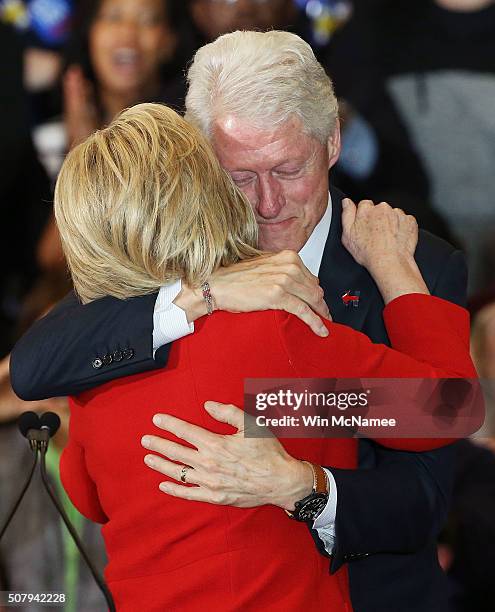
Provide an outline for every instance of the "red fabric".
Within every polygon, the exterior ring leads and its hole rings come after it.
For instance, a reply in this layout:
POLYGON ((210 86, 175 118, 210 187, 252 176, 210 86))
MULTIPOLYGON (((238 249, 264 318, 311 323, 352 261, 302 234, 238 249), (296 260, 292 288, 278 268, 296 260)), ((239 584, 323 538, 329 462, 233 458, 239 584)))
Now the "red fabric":
MULTIPOLYGON (((195 333, 173 344, 167 369, 117 380, 72 400, 70 441, 62 456, 61 471, 63 483, 76 506, 89 518, 105 523, 103 529, 109 560, 105 573, 119 612, 197 610, 210 606, 218 610, 269 610, 300 611, 311 609, 351 610, 345 566, 333 576, 329 576, 328 560, 319 554, 305 525, 289 520, 280 509, 270 506, 242 509, 181 500, 161 494, 157 485, 166 478, 143 465, 142 435, 152 433, 173 439, 170 435, 154 426, 151 419, 158 412, 165 412, 224 435, 233 429, 212 419, 203 408, 204 401, 211 399, 243 406, 243 378, 423 376, 475 375, 468 353, 468 318, 463 310, 439 299, 407 295, 388 306, 385 315, 388 328, 402 350, 418 356, 419 362, 381 345, 373 345, 365 336, 338 324, 328 324, 331 334, 326 340, 317 337, 297 319, 282 312, 265 312, 236 315, 218 312, 197 322, 195 333), (408 334, 400 334, 401 321, 428 317, 428 329, 412 321, 408 334), (438 369, 420 360, 429 358, 438 369), (427 348, 434 341, 435 351, 427 348)), ((289 439, 282 442, 291 455, 328 466, 354 469, 357 464, 357 443, 354 439, 316 440, 289 439)))

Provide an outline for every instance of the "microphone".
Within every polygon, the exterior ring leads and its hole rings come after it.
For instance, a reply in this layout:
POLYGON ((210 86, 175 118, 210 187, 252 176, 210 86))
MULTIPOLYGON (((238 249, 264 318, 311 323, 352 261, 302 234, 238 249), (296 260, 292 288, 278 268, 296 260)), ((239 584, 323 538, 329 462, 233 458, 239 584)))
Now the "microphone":
POLYGON ((22 435, 28 439, 32 450, 35 451, 36 447, 39 451, 47 450, 49 439, 57 432, 60 426, 60 418, 54 412, 47 412, 40 416, 30 411, 22 413, 18 420, 18 425, 22 435))
POLYGON ((40 437, 39 433, 41 429, 40 417, 37 413, 30 411, 21 414, 18 420, 18 426, 21 434, 29 440, 31 450, 36 451, 39 449, 38 441, 40 437))
POLYGON ((54 436, 60 427, 61 422, 59 416, 52 412, 46 412, 39 418, 41 429, 48 429, 50 438, 54 436))
POLYGON ((18 424, 21 434, 29 440, 30 446, 34 453, 34 461, 26 482, 20 494, 0 531, 0 541, 3 536, 18 508, 32 480, 39 456, 41 456, 40 469, 43 484, 52 502, 60 515, 75 543, 81 555, 85 561, 94 579, 104 596, 110 611, 115 612, 116 608, 111 594, 106 584, 93 564, 80 539, 50 483, 46 469, 46 455, 50 438, 57 432, 60 426, 60 418, 55 413, 49 412, 45 413, 40 417, 32 411, 21 414, 18 420, 18 424))
POLYGON ((32 411, 28 411, 21 414, 18 420, 18 426, 22 435, 29 439, 28 434, 30 429, 39 430, 41 427, 40 418, 38 414, 32 411))

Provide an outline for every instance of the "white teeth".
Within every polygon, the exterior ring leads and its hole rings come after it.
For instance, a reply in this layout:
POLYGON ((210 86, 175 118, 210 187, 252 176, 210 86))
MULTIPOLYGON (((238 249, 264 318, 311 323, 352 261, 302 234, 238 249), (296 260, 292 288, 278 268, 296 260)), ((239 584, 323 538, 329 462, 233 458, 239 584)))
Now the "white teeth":
POLYGON ((138 61, 138 53, 135 49, 127 48, 121 48, 117 50, 113 53, 114 59, 117 64, 126 65, 133 64, 138 61))

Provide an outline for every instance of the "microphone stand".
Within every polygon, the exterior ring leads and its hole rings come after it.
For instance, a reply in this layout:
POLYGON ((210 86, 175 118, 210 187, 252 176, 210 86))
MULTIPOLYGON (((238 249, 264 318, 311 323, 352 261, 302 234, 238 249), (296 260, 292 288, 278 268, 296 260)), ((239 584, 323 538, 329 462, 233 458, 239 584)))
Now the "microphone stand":
POLYGON ((40 470, 43 484, 51 500, 64 522, 81 555, 85 561, 95 581, 102 592, 108 606, 110 612, 116 612, 116 608, 111 594, 104 581, 90 559, 75 529, 71 523, 64 509, 53 490, 48 478, 46 470, 46 457, 50 436, 50 430, 45 427, 38 430, 33 429, 29 430, 28 437, 31 448, 34 453, 34 459, 32 467, 27 480, 6 521, 0 533, 0 539, 1 539, 10 523, 32 480, 38 460, 38 456, 40 456, 40 470))
POLYGON ((1 540, 16 512, 31 482, 37 465, 38 459, 38 449, 36 445, 33 449, 33 445, 30 445, 34 453, 34 460, 30 472, 22 490, 18 498, 14 503, 12 508, 0 532, 0 540, 1 540))
POLYGON ((93 577, 104 596, 109 608, 110 612, 115 612, 116 609, 110 592, 104 581, 100 576, 86 552, 80 539, 75 529, 71 523, 63 507, 52 488, 47 475, 46 468, 46 454, 49 443, 41 443, 40 448, 40 468, 42 480, 46 490, 52 501, 62 518, 80 553, 87 565, 93 577))

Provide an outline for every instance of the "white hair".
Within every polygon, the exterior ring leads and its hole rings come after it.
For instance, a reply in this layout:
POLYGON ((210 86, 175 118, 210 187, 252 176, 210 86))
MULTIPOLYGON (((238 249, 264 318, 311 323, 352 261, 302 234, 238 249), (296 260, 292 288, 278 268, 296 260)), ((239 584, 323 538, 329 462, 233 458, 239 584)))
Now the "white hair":
POLYGON ((304 131, 324 144, 334 132, 338 116, 338 106, 331 81, 321 64, 317 60, 310 46, 297 35, 282 31, 257 32, 253 31, 237 31, 222 36, 198 50, 188 72, 189 89, 186 99, 186 118, 195 125, 210 139, 212 132, 212 126, 215 121, 229 114, 248 121, 255 127, 263 128, 278 126, 296 115, 301 120, 304 131))

